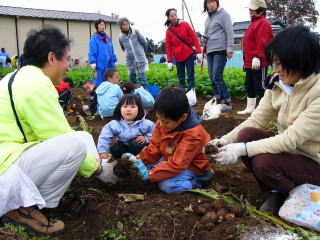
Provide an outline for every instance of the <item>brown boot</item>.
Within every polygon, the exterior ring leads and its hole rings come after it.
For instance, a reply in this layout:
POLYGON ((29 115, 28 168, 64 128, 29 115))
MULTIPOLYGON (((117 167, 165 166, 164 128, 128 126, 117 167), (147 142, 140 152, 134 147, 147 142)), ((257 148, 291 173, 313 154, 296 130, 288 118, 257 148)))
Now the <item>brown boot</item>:
POLYGON ((9 223, 16 226, 20 226, 24 227, 27 231, 35 233, 41 235, 56 236, 64 232, 65 226, 63 222, 59 220, 54 220, 52 219, 48 220, 39 210, 34 207, 22 208, 24 207, 18 209, 10 211, 3 216, 1 220, 3 224, 9 223))
POLYGON ((265 212, 271 214, 275 216, 278 216, 278 213, 280 208, 283 204, 285 200, 286 199, 284 195, 279 192, 271 192, 270 191, 269 196, 262 204, 259 209, 260 211, 265 212))

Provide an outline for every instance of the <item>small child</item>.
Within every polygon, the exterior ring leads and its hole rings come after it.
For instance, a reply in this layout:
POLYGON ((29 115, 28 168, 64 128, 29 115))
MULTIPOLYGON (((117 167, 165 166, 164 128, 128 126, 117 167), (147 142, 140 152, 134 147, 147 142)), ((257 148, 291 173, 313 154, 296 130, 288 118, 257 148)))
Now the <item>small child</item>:
POLYGON ((132 94, 140 96, 140 97, 142 101, 143 108, 146 109, 152 108, 154 104, 154 99, 153 97, 144 87, 140 86, 140 87, 136 84, 134 84, 130 82, 125 82, 120 85, 120 86, 124 94, 132 94))
POLYGON ((186 95, 180 88, 165 88, 159 94, 154 105, 154 110, 158 119, 156 126, 149 143, 136 157, 129 153, 124 154, 122 157, 127 158, 134 163, 134 165, 138 170, 143 181, 148 179, 152 182, 159 182, 159 187, 161 191, 170 194, 186 190, 197 188, 203 188, 209 185, 214 175, 209 162, 202 150, 205 144, 210 141, 210 137, 203 127, 200 123, 200 119, 189 105, 186 95))
POLYGON ((111 117, 113 114, 114 110, 118 103, 120 98, 123 96, 123 93, 118 84, 119 84, 119 72, 115 69, 107 69, 105 72, 104 76, 105 82, 101 83, 97 88, 96 91, 98 104, 97 107, 99 113, 101 117, 111 117))
POLYGON ((144 147, 148 145, 149 141, 155 126, 153 122, 144 118, 145 116, 140 97, 135 95, 129 94, 125 94, 120 100, 116 107, 114 111, 114 116, 116 120, 113 120, 106 125, 102 130, 99 136, 98 143, 98 151, 101 158, 107 158, 109 151, 114 158, 121 158, 122 155, 127 152, 131 152, 137 155, 144 147), (110 147, 112 140, 116 136, 118 137, 117 142, 110 147))
POLYGON ((59 97, 59 102, 64 111, 67 111, 68 109, 69 104, 70 106, 72 96, 72 92, 70 88, 74 87, 74 85, 73 80, 69 77, 64 77, 61 81, 60 85, 55 86, 56 90, 58 91, 59 97))
POLYGON ((86 92, 86 93, 90 95, 90 101, 89 105, 83 105, 82 108, 85 112, 90 111, 90 113, 94 115, 96 113, 97 109, 97 104, 98 104, 97 100, 97 96, 96 91, 97 87, 94 82, 90 79, 83 81, 83 88, 86 92))

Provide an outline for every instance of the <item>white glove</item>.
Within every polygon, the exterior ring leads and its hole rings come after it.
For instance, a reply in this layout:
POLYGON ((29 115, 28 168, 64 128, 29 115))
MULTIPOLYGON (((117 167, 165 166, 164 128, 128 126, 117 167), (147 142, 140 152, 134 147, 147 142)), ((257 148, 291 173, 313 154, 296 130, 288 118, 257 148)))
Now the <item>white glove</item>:
POLYGON ((215 161, 223 165, 226 165, 235 163, 239 157, 244 156, 248 155, 247 154, 246 144, 244 143, 231 143, 219 149, 219 153, 217 154, 216 155, 215 161))
POLYGON ((202 61, 202 53, 197 53, 196 57, 199 63, 200 62, 202 61))
POLYGON ((209 161, 210 162, 214 162, 216 157, 217 153, 219 153, 219 148, 220 148, 228 144, 227 140, 223 138, 219 139, 214 139, 206 144, 203 148, 203 152, 207 157, 209 161))
POLYGON ((89 106, 87 105, 83 105, 82 107, 83 111, 85 111, 89 110, 89 106))
POLYGON ((173 63, 172 62, 168 62, 167 67, 168 65, 168 70, 171 71, 173 70, 173 63))
POLYGON ((96 69, 96 64, 92 64, 90 65, 94 72, 96 69))
POLYGON ((252 69, 257 70, 260 68, 260 59, 255 57, 252 59, 252 69))
POLYGON ((102 159, 100 165, 101 163, 102 168, 103 168, 101 173, 98 176, 97 174, 97 178, 106 183, 110 183, 114 184, 118 182, 119 180, 119 178, 114 174, 113 169, 117 162, 115 161, 109 163, 108 160, 110 159, 102 159))

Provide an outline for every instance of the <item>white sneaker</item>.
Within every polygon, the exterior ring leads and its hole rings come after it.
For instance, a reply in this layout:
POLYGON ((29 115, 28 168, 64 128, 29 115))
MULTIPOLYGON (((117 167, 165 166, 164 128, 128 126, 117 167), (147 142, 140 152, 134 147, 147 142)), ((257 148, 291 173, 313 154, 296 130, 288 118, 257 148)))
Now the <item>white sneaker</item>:
POLYGON ((101 173, 98 175, 96 177, 105 183, 109 183, 116 184, 119 180, 119 178, 114 174, 113 169, 117 162, 118 161, 109 162, 107 161, 111 158, 107 159, 102 159, 100 164, 102 167, 103 168, 101 173))

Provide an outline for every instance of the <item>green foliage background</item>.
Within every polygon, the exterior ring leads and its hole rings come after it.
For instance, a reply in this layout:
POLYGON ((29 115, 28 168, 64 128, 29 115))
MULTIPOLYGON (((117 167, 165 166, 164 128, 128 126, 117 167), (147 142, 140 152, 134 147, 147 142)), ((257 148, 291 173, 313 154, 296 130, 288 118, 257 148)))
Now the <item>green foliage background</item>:
MULTIPOLYGON (((146 74, 148 83, 157 85, 161 88, 169 86, 178 86, 178 80, 176 70, 172 71, 167 71, 167 65, 163 64, 149 64, 149 70, 146 74)), ((245 96, 244 81, 245 77, 245 73, 242 69, 232 68, 226 68, 224 72, 224 79, 231 95, 241 97, 245 96)), ((207 68, 203 68, 203 74, 200 74, 200 67, 196 65, 195 69, 196 89, 197 94, 206 95, 211 94, 212 90, 211 85, 211 81, 209 80, 207 68)), ((75 68, 71 70, 67 73, 67 76, 72 78, 76 86, 81 86, 83 81, 88 79, 92 79, 93 73, 91 67, 85 67, 81 68, 75 68)), ((120 74, 120 81, 129 81, 128 71, 124 65, 118 65, 117 68, 120 74)), ((14 70, 10 68, 0 68, 0 79, 8 73, 14 70)))

